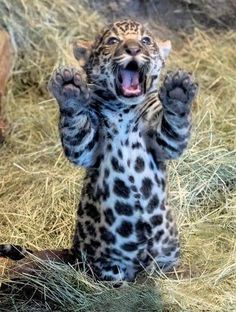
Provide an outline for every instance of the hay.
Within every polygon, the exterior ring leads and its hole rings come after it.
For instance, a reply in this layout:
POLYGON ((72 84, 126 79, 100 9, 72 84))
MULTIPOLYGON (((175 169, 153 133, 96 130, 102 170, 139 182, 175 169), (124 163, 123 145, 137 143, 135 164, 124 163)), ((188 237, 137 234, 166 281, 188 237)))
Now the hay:
MULTIPOLYGON (((236 72, 235 51, 236 33, 230 32, 221 35, 209 34, 196 30, 192 37, 184 37, 180 47, 176 46, 168 64, 168 69, 183 67, 194 72, 201 87, 200 93, 194 109, 194 128, 190 147, 179 161, 171 163, 170 174, 170 202, 177 213, 182 241, 182 263, 174 274, 149 277, 147 284, 138 283, 121 289, 114 289, 106 285, 94 283, 81 273, 76 273, 72 268, 50 264, 44 268, 45 275, 36 280, 27 276, 28 281, 45 293, 53 303, 53 311, 204 311, 235 311, 236 303, 236 245, 235 240, 236 218, 236 156, 235 152, 236 142, 235 94, 236 72)), ((32 249, 69 247, 73 231, 76 208, 82 183, 83 170, 74 168, 64 157, 59 141, 57 126, 58 113, 56 104, 47 93, 46 86, 48 78, 54 66, 64 62, 73 63, 69 50, 71 40, 75 37, 92 37, 103 23, 102 18, 95 13, 90 11, 79 1, 71 1, 60 0, 56 2, 45 0, 30 2, 21 0, 17 5, 11 1, 1 0, 0 5, 1 16, 0 24, 11 33, 18 55, 17 61, 6 99, 7 117, 11 124, 11 133, 6 142, 0 149, 0 243, 10 242, 24 245, 32 249)), ((50 311, 49 303, 29 302, 20 297, 10 296, 1 297, 0 311, 50 311)))
POLYGON ((4 309, 0 309, 0 311, 11 311, 13 303, 15 304, 18 310, 23 312, 28 311, 52 311, 78 311, 103 312, 105 307, 105 311, 114 312, 118 311, 122 312, 133 311, 162 311, 162 305, 160 297, 155 288, 151 287, 150 283, 148 284, 127 286, 122 288, 111 288, 109 283, 95 283, 82 272, 75 271, 74 269, 66 265, 60 265, 50 262, 46 264, 39 260, 35 259, 40 266, 41 274, 37 279, 33 276, 28 275, 18 282, 18 289, 15 281, 13 288, 14 295, 11 297, 4 294, 0 295, 4 309), (27 284, 28 288, 23 291, 19 289, 27 284), (30 296, 33 300, 29 302, 26 298, 29 297, 29 287, 30 289, 30 296), (50 283, 47 282, 50 275, 50 283), (27 293, 27 297, 22 295, 27 293))

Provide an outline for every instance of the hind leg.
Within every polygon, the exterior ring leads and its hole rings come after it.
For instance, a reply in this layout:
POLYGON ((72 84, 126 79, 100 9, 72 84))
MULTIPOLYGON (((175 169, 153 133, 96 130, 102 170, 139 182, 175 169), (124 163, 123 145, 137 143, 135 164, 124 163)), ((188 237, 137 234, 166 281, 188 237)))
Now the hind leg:
POLYGON ((169 271, 179 263, 180 250, 179 241, 177 238, 169 238, 167 242, 161 247, 159 254, 155 257, 154 262, 155 266, 160 270, 165 271, 169 271))
POLYGON ((118 262, 114 262, 108 261, 104 259, 100 259, 102 260, 96 261, 93 265, 94 272, 98 280, 109 281, 117 282, 121 282, 126 280, 127 271, 125 266, 118 262))
POLYGON ((172 215, 170 208, 166 205, 166 210, 164 214, 163 213, 164 218, 161 228, 157 228, 155 234, 153 241, 153 245, 150 250, 150 254, 153 260, 153 264, 155 268, 163 271, 168 271, 170 270, 179 263, 180 251, 180 247, 178 231, 176 225, 176 223, 172 215))

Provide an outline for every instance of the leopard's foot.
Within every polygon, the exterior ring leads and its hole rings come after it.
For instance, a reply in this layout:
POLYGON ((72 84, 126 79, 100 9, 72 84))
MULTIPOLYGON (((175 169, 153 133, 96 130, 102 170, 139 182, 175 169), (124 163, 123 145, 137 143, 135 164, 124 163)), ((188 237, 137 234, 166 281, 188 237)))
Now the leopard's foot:
POLYGON ((79 105, 87 103, 90 97, 89 90, 81 72, 75 68, 65 67, 60 67, 54 71, 48 85, 49 90, 50 90, 57 100, 59 104, 61 109, 75 109, 79 105))
POLYGON ((166 107, 167 109, 180 114, 188 113, 191 107, 193 101, 198 89, 198 84, 194 80, 191 74, 183 70, 179 70, 176 72, 172 72, 168 73, 165 79, 162 87, 161 87, 159 96, 164 108, 166 107))

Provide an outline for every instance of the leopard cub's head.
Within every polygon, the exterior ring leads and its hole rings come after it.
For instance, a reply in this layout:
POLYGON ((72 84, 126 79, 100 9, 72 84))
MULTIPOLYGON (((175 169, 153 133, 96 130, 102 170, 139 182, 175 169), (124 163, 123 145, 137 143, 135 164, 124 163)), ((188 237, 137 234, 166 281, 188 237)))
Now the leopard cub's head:
POLYGON ((74 54, 86 71, 88 76, 89 82, 105 89, 110 92, 123 103, 129 105, 138 104, 144 101, 146 95, 154 90, 157 86, 157 81, 165 60, 169 53, 171 48, 170 41, 161 42, 160 40, 156 40, 149 30, 141 24, 135 21, 129 20, 125 20, 116 22, 106 27, 94 42, 79 42, 74 47, 74 54))

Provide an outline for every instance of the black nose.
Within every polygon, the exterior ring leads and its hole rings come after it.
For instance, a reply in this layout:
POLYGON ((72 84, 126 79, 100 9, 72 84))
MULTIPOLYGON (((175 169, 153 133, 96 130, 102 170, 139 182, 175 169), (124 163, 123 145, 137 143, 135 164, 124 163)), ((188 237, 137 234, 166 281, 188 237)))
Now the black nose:
POLYGON ((141 52, 141 49, 139 45, 135 42, 127 42, 124 47, 127 54, 132 55, 130 56, 135 56, 141 52))

